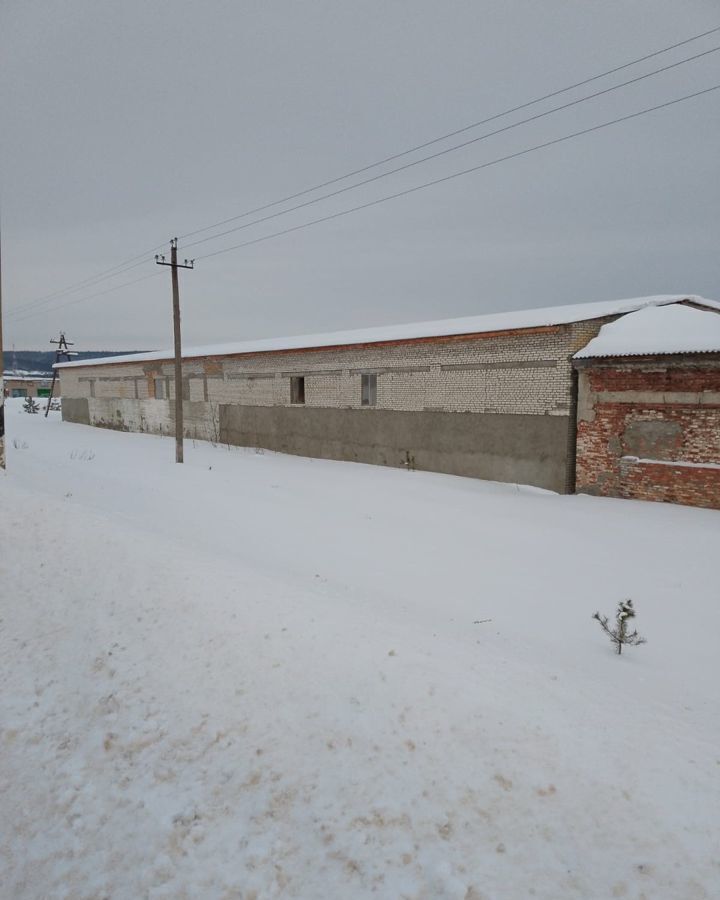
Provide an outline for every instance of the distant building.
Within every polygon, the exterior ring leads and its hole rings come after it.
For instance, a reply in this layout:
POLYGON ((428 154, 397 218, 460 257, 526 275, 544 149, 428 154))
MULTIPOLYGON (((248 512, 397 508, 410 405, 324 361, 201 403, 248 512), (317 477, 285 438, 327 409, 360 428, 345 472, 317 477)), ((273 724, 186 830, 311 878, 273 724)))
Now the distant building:
POLYGON ((50 377, 30 374, 24 375, 13 373, 5 373, 3 377, 4 385, 4 392, 6 397, 22 398, 27 397, 49 397, 52 378, 50 377))
MULTIPOLYGON (((309 456, 422 469, 501 481, 525 483, 561 492, 576 490, 576 464, 581 475, 580 489, 623 496, 611 479, 594 479, 582 459, 588 428, 577 414, 580 381, 585 385, 591 363, 581 360, 579 352, 607 329, 646 310, 676 307, 720 323, 720 303, 685 294, 566 306, 320 335, 254 341, 184 349, 182 385, 186 436, 309 456)), ((64 419, 116 429, 169 434, 174 431, 174 385, 172 353, 161 351, 59 365, 64 419)), ((701 458, 720 464, 720 439, 716 430, 701 458)), ((717 364, 702 369, 697 389, 702 394, 717 374, 717 364)), ((675 459, 685 460, 685 445, 680 443, 675 459)), ((720 491, 703 505, 720 505, 720 491)), ((667 361, 658 357, 655 365, 667 368, 667 361)))

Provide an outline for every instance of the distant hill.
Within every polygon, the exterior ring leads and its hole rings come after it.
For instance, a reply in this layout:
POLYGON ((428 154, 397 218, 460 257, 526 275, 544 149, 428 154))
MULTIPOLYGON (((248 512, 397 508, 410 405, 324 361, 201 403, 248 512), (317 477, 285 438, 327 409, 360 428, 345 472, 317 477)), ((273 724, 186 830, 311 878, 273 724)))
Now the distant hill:
MULTIPOLYGON (((52 366, 56 358, 55 351, 16 351, 4 349, 4 370, 6 374, 16 370, 27 373, 52 375, 52 366)), ((73 359, 82 360, 110 356, 116 356, 140 351, 79 351, 73 359)))

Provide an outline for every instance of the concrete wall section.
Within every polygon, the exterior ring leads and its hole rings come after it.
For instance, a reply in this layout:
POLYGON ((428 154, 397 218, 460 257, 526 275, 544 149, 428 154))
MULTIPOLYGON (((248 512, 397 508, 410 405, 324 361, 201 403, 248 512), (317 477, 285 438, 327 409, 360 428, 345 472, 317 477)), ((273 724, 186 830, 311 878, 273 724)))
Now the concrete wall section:
MULTIPOLYGON (((297 454, 399 466, 414 462, 417 468, 534 485, 560 491, 573 490, 571 458, 574 432, 572 354, 595 335, 605 319, 492 334, 341 347, 184 359, 182 388, 186 437, 266 448, 297 454), (376 405, 362 407, 362 377, 375 375, 376 405), (292 378, 304 376, 304 405, 293 404, 292 378)), ((104 427, 171 435, 174 430, 174 375, 172 361, 78 366, 60 370, 62 395, 69 400, 65 418, 104 427)))
POLYGON ((226 443, 260 447, 299 455, 420 469, 508 482, 527 483, 561 492, 565 489, 567 432, 567 418, 498 414, 457 414, 438 411, 402 412, 372 409, 354 410, 248 407, 220 405, 220 441, 226 443))
POLYGON ((80 424, 91 424, 87 398, 74 398, 68 397, 63 399, 62 404, 62 420, 80 424))
MULTIPOLYGON (((568 417, 470 413, 458 414, 436 411, 415 412, 403 411, 247 406, 185 402, 184 407, 185 437, 233 445, 257 447, 298 455, 419 469, 508 482, 517 482, 563 492, 566 486, 568 417)), ((63 406, 64 420, 114 429, 170 435, 174 433, 173 404, 167 401, 64 399, 63 406)))
MULTIPOLYGON (((142 432, 166 435, 174 434, 175 422, 174 401, 159 400, 105 399, 91 398, 86 401, 88 424, 124 431, 142 432)), ((187 438, 203 440, 218 440, 219 432, 219 409, 217 405, 212 405, 202 402, 187 402, 183 404, 184 418, 184 431, 187 438)))

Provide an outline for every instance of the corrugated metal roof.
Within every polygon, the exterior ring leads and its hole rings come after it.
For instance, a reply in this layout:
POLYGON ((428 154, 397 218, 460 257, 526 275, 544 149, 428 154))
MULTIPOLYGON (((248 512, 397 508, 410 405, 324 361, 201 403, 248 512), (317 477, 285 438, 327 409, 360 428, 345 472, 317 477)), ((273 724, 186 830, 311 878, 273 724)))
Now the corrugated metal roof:
POLYGON ((720 352, 720 314, 712 309, 699 309, 686 305, 673 305, 649 307, 628 314, 617 320, 602 326, 598 335, 583 348, 575 354, 575 359, 622 356, 662 355, 667 354, 720 352))

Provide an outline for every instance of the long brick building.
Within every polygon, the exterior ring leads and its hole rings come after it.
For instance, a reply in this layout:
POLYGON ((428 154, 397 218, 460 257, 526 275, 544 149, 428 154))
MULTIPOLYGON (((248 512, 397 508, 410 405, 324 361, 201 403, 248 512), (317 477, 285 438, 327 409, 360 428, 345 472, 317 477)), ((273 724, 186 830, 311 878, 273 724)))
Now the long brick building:
MULTIPOLYGON (((719 319, 720 303, 692 296, 678 295, 566 306, 373 329, 184 349, 183 358, 184 419, 186 436, 311 456, 409 467, 496 480, 526 483, 562 492, 576 490, 576 460, 577 425, 578 383, 585 378, 586 364, 574 359, 607 325, 644 309, 678 306, 719 319)), ((118 429, 166 434, 174 432, 174 385, 172 352, 153 352, 59 365, 65 420, 118 429)), ((587 477, 578 452, 583 488, 611 494, 615 488, 587 477)), ((720 446, 708 451, 720 463, 720 446)))

